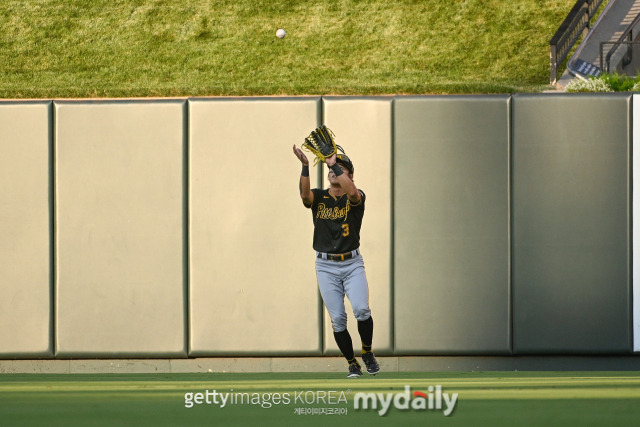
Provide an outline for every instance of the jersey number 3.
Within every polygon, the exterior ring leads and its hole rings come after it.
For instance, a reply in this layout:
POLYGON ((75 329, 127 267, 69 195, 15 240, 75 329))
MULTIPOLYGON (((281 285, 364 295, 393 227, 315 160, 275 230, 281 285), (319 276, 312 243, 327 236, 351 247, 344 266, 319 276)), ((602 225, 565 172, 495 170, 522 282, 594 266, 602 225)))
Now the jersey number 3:
POLYGON ((342 226, 341 226, 343 230, 342 236, 345 237, 349 236, 349 225, 347 224, 342 224, 342 226))

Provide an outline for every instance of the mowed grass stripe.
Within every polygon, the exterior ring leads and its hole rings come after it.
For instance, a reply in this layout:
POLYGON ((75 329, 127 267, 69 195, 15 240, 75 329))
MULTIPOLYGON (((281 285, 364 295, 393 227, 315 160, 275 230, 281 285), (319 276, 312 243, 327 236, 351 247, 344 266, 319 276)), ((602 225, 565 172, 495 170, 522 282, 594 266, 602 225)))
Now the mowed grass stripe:
POLYGON ((263 374, 254 375, 234 374, 197 374, 197 379, 192 375, 162 375, 144 374, 120 378, 116 377, 105 379, 104 375, 65 375, 50 379, 48 375, 20 376, 5 375, 0 385, 0 393, 70 393, 79 392, 102 393, 155 393, 162 392, 180 394, 216 389, 221 392, 288 392, 312 390, 328 390, 347 391, 351 394, 359 392, 403 393, 405 384, 411 386, 412 390, 426 391, 430 386, 440 385, 449 392, 457 392, 469 399, 479 399, 494 398, 498 399, 529 398, 547 399, 580 397, 585 398, 640 398, 640 374, 634 372, 623 375, 580 373, 563 376, 541 372, 533 376, 529 373, 523 378, 508 376, 492 372, 473 373, 459 373, 457 377, 449 375, 444 377, 422 373, 388 373, 373 377, 365 377, 355 380, 330 378, 329 374, 308 374, 300 378, 290 374, 268 374, 271 378, 265 379, 263 374))
POLYGON ((295 425, 333 427, 360 425, 375 426, 402 425, 459 426, 549 426, 595 425, 620 426, 635 425, 640 419, 637 408, 640 401, 639 373, 598 372, 576 373, 536 372, 466 372, 462 373, 388 373, 352 380, 340 378, 338 373, 308 374, 193 374, 91 375, 0 375, 0 413, 3 425, 14 426, 42 425, 71 427, 80 426, 154 426, 212 425, 221 426, 252 425, 287 426, 295 425), (414 391, 428 392, 430 386, 441 385, 443 393, 458 393, 457 405, 451 416, 445 417, 441 410, 424 411, 391 409, 384 417, 379 414, 380 407, 355 410, 354 397, 357 392, 391 394, 403 393, 406 384, 414 391), (187 408, 184 394, 215 390, 222 392, 255 393, 289 393, 291 402, 266 408, 248 403, 228 405, 202 404, 187 408), (333 390, 344 393, 347 401, 334 405, 321 401, 294 400, 294 392, 303 391, 333 390), (296 416, 296 408, 341 408, 349 410, 344 416, 296 416))

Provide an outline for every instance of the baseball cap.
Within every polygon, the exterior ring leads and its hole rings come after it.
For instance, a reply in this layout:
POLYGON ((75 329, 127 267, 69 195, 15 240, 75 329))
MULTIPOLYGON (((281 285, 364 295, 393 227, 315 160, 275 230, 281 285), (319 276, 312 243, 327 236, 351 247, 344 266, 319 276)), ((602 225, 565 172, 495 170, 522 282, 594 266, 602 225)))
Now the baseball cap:
POLYGON ((348 156, 347 155, 338 153, 336 156, 336 161, 341 164, 345 166, 348 170, 350 174, 354 174, 354 167, 352 162, 348 156))

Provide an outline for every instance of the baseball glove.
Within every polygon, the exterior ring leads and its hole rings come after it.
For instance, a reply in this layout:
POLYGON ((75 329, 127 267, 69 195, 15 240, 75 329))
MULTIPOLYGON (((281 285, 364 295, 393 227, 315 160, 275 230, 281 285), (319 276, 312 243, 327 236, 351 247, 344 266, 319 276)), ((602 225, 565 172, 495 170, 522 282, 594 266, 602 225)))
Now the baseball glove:
POLYGON ((335 136, 331 130, 324 125, 322 125, 314 130, 305 140, 302 145, 302 147, 316 156, 314 163, 315 166, 320 161, 324 161, 329 157, 337 153, 337 147, 335 141, 335 136))

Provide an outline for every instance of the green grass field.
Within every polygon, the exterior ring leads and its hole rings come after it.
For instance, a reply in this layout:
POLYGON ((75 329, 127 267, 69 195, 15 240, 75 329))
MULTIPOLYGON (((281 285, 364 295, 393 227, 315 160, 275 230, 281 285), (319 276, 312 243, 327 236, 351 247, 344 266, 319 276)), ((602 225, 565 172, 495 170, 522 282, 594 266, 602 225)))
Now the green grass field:
POLYGON ((549 41, 574 4, 576 0, 513 0, 509 1, 463 0, 408 1, 404 0, 182 0, 137 0, 7 0, 0 3, 0 98, 116 97, 245 95, 349 95, 538 92, 549 88, 549 41), (287 29, 287 36, 280 40, 274 36, 278 28, 287 29))
POLYGON ((259 425, 348 426, 406 425, 489 426, 625 426, 637 424, 640 419, 640 372, 468 372, 464 373, 384 373, 377 376, 348 380, 341 374, 301 373, 243 374, 81 374, 63 375, 5 374, 0 377, 0 424, 4 426, 122 426, 259 425), (458 393, 457 403, 451 415, 445 417, 442 410, 399 410, 392 407, 384 417, 374 410, 354 410, 354 399, 358 392, 377 393, 402 393, 407 384, 414 391, 428 392, 430 387, 441 385, 444 393, 458 393), (225 407, 204 402, 185 408, 185 393, 206 392, 259 394, 261 401, 273 402, 269 409, 256 404, 231 404, 229 399, 225 407), (300 414, 296 411, 314 409, 347 410, 342 414, 300 414))

